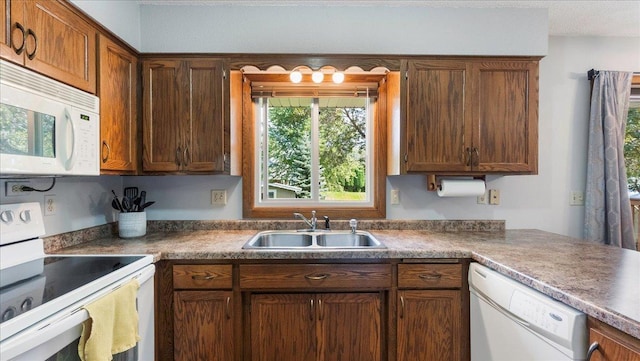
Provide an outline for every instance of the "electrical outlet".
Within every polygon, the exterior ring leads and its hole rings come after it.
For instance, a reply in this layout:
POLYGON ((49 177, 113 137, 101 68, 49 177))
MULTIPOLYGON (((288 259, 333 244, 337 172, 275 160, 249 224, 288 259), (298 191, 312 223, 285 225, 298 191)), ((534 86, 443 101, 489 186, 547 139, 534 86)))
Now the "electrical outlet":
POLYGON ((50 216, 55 215, 57 208, 57 201, 55 197, 55 195, 45 195, 44 198, 44 215, 46 216, 50 216))
POLYGON ((486 205, 487 203, 487 192, 484 193, 484 194, 477 197, 477 204, 482 204, 486 205))
POLYGON ((9 197, 18 196, 23 196, 28 194, 28 192, 21 191, 21 187, 27 185, 31 182, 27 180, 21 180, 19 181, 7 181, 5 184, 5 196, 9 197))
POLYGON ((396 205, 400 204, 399 192, 400 191, 396 189, 392 189, 391 192, 391 197, 390 202, 392 205, 396 205))
POLYGON ((494 205, 499 205, 500 203, 500 191, 496 189, 490 189, 489 192, 489 204, 494 205))
POLYGON ((572 191, 571 194, 570 205, 573 206, 581 206, 585 204, 584 196, 584 192, 576 191, 572 191))
POLYGON ((226 205, 227 201, 227 197, 226 190, 211 190, 211 204, 214 205, 226 205))

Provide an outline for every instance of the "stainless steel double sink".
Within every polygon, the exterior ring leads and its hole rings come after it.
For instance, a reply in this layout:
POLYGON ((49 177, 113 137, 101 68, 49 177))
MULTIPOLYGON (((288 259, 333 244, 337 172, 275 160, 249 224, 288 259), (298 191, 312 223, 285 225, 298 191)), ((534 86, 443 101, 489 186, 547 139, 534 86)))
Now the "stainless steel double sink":
POLYGON ((328 231, 319 230, 315 231, 267 231, 259 232, 241 247, 244 249, 266 249, 289 250, 354 249, 369 249, 386 248, 386 246, 379 241, 372 235, 368 232, 362 231, 357 231, 354 233, 350 231, 328 231))

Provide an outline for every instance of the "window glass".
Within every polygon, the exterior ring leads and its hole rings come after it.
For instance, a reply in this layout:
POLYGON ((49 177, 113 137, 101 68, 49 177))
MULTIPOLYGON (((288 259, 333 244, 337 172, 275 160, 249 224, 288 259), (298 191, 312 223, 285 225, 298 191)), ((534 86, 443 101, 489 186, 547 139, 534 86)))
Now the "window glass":
POLYGON ((259 99, 260 144, 259 159, 260 178, 259 183, 260 203, 284 204, 289 203, 311 203, 360 204, 371 200, 371 157, 368 153, 370 137, 369 97, 363 96, 355 97, 317 97, 313 98, 293 97, 267 97, 259 99))

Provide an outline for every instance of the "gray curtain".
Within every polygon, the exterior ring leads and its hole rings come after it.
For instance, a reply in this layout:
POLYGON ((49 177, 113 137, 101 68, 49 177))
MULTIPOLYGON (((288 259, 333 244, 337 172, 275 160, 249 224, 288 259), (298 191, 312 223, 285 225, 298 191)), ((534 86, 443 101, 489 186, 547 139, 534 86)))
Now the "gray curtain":
POLYGON ((603 243, 635 250, 635 243, 623 151, 625 130, 629 104, 632 76, 632 72, 599 71, 594 80, 591 101, 587 163, 587 178, 585 200, 585 238, 603 243))

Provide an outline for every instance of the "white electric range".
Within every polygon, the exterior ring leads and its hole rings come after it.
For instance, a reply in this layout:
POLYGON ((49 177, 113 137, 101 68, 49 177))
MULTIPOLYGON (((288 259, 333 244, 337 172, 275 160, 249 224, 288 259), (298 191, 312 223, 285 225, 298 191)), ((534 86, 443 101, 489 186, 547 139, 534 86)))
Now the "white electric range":
POLYGON ((90 318, 83 306, 106 295, 133 279, 137 279, 140 286, 137 296, 140 341, 135 348, 114 356, 116 360, 154 360, 154 324, 153 319, 154 307, 153 282, 155 269, 151 255, 45 255, 41 237, 45 232, 40 203, 22 203, 16 204, 0 205, 0 361, 11 360, 25 360, 34 361, 55 359, 63 356, 70 360, 79 360, 77 346, 83 323, 90 318))

